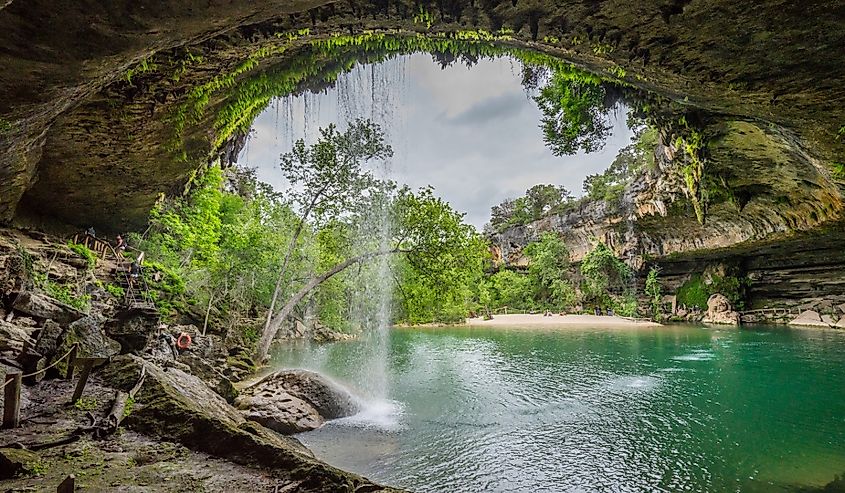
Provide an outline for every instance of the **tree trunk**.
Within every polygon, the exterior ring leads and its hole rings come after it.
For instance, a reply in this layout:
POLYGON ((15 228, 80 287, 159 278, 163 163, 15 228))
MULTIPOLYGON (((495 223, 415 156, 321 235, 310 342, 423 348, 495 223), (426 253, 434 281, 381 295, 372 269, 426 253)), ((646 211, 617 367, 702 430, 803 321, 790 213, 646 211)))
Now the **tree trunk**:
POLYGON ((320 275, 312 278, 284 305, 278 314, 272 319, 263 332, 255 358, 256 362, 262 362, 266 358, 273 340, 282 324, 301 300, 311 291, 325 281, 349 267, 375 257, 397 253, 403 253, 402 250, 395 249, 391 250, 382 250, 368 253, 355 257, 349 259, 341 263, 336 265, 331 269, 320 275))
POLYGON ((297 243, 305 222, 305 218, 310 211, 310 207, 301 220, 288 247, 288 249, 278 275, 270 305, 262 334, 262 338, 270 329, 276 302, 280 293, 282 283, 290 259, 297 243))
POLYGON ((204 321, 202 332, 202 336, 206 335, 207 328, 211 309, 214 297, 212 292, 210 295, 208 304, 204 320, 204 321))

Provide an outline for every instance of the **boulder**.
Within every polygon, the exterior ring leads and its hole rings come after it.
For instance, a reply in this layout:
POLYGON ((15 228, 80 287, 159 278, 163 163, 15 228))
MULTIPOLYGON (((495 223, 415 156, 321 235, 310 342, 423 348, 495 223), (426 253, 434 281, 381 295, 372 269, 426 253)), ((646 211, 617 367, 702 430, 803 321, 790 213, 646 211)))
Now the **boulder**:
POLYGON ((837 323, 834 327, 839 328, 845 329, 845 316, 843 316, 837 323))
POLYGON ((4 480, 11 479, 32 469, 40 463, 40 457, 35 453, 27 450, 12 448, 0 448, 0 480, 4 480))
POLYGON ((275 476, 299 483, 297 491, 309 492, 352 491, 390 491, 354 474, 343 472, 314 458, 307 449, 294 439, 281 436, 258 424, 248 421, 235 409, 197 377, 175 368, 164 369, 133 354, 115 357, 102 375, 106 382, 121 389, 127 390, 134 386, 140 373, 142 365, 146 366, 146 380, 135 398, 134 408, 124 421, 127 426, 138 431, 181 443, 189 448, 227 459, 240 464, 271 469, 275 476))
POLYGON ((316 342, 321 343, 345 341, 355 339, 354 335, 336 331, 328 327, 322 325, 318 323, 314 327, 312 335, 312 339, 316 342))
POLYGON ((241 410, 246 419, 253 421, 282 434, 291 434, 314 430, 322 426, 325 420, 319 414, 316 409, 306 402, 272 386, 264 386, 260 389, 246 394, 242 393, 235 399, 235 406, 241 410))
POLYGON ((801 313, 794 319, 788 322, 788 325, 819 327, 827 327, 830 325, 824 322, 823 322, 818 312, 810 310, 806 310, 801 313))
POLYGON ((334 382, 314 372, 303 370, 283 370, 268 375, 257 382, 242 390, 241 396, 246 397, 269 394, 279 396, 279 399, 287 399, 284 394, 291 396, 310 405, 323 419, 335 419, 353 415, 360 411, 360 406, 356 400, 351 394, 334 382))
POLYGON ((107 323, 106 328, 106 332, 110 338, 114 339, 120 344, 122 353, 139 352, 143 351, 150 343, 155 335, 159 325, 159 320, 157 315, 152 315, 143 311, 133 310, 129 310, 121 313, 107 323))
POLYGON ((730 325, 740 326, 740 317, 739 313, 733 310, 730 301, 723 295, 717 293, 710 296, 707 303, 708 307, 707 313, 703 320, 706 323, 730 325))
POLYGON ((74 308, 50 297, 39 293, 29 292, 23 292, 18 295, 12 304, 12 308, 17 311, 39 319, 51 319, 63 326, 81 319, 85 314, 74 308))
POLYGON ((831 326, 836 324, 836 320, 830 315, 825 314, 821 316, 821 321, 826 324, 830 326, 831 326))
POLYGON ((837 305, 836 308, 844 317, 845 315, 845 303, 844 303, 837 305))
POLYGON ((19 353, 26 347, 32 347, 35 342, 32 337, 35 330, 27 327, 21 327, 14 323, 10 323, 0 319, 0 351, 11 351, 15 353, 19 353))
MULTIPOLYGON (((99 318, 92 316, 87 316, 70 324, 64 333, 53 360, 62 357, 71 347, 74 343, 78 343, 77 357, 87 357, 108 358, 119 354, 121 347, 119 343, 107 337, 102 327, 102 322, 99 318)), ((67 370, 66 358, 55 366, 61 375, 65 377, 67 370)))
POLYGON ((59 339, 63 330, 61 326, 52 320, 46 320, 43 325, 39 333, 34 349, 37 353, 49 358, 54 356, 59 343, 59 339))

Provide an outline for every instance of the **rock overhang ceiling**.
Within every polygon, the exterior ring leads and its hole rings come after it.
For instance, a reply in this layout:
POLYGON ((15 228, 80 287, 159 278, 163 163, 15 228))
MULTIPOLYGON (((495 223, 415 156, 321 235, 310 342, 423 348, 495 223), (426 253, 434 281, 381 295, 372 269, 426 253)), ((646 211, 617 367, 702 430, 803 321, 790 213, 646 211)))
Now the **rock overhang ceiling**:
MULTIPOLYGON (((388 32, 388 38, 422 38, 431 52, 439 39, 508 46, 571 61, 591 71, 613 77, 635 90, 649 92, 702 115, 700 129, 708 135, 708 168, 730 182, 744 204, 735 211, 715 203, 709 212, 716 217, 738 217, 733 224, 740 230, 751 221, 769 224, 772 230, 811 228, 841 215, 843 179, 836 166, 845 160, 845 142, 838 132, 845 124, 845 52, 845 2, 789 6, 776 2, 756 2, 752 5, 715 1, 680 1, 635 5, 631 2, 527 2, 523 0, 418 4, 399 2, 285 2, 268 0, 238 4, 190 1, 140 2, 12 2, 0 11, 0 62, 0 139, 8 150, 0 156, 0 220, 9 221, 17 215, 115 229, 139 227, 160 193, 173 193, 208 158, 231 150, 235 141, 220 124, 220 114, 245 108, 231 105, 246 83, 257 87, 266 73, 300 71, 278 88, 294 92, 328 79, 357 58, 377 59, 379 54, 350 48, 333 52, 337 59, 301 56, 315 45, 342 38, 370 39, 388 32), (197 87, 221 86, 200 95, 204 105, 196 111, 197 87)), ((662 192, 679 196, 667 181, 662 192)))

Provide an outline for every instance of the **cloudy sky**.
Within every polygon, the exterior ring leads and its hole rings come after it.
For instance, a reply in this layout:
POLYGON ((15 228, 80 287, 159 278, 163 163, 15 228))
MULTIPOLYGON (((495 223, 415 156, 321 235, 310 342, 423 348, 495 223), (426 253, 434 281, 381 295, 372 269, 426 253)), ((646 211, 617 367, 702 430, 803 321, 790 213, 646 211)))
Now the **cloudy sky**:
POLYGON ((282 191, 287 185, 278 167, 279 156, 289 150, 293 141, 300 138, 313 142, 319 127, 332 122, 341 125, 353 117, 368 117, 382 125, 394 150, 394 159, 377 167, 396 181, 415 187, 430 185, 455 208, 467 214, 467 220, 480 229, 489 219, 490 207, 505 199, 522 195, 527 188, 539 183, 562 185, 580 197, 585 176, 606 169, 620 148, 630 143, 631 131, 626 127, 624 110, 619 112, 613 134, 603 151, 556 158, 544 145, 539 125, 541 115, 536 105, 520 86, 519 64, 506 59, 481 61, 471 68, 458 64, 442 69, 425 53, 389 60, 383 64, 358 67, 341 78, 335 87, 323 93, 280 99, 270 106, 255 122, 252 135, 240 158, 240 165, 258 168, 260 178, 282 191))

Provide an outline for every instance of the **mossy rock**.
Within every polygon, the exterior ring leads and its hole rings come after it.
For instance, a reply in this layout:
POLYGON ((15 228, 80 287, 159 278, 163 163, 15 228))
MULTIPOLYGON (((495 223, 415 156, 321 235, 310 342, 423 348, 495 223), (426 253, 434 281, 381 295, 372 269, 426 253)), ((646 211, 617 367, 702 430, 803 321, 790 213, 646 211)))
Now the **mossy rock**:
POLYGON ((22 449, 8 448, 0 448, 0 480, 10 479, 38 468, 41 463, 40 458, 36 453, 22 449))
POLYGON ((136 396, 133 411, 125 420, 127 426, 137 431, 180 443, 189 448, 227 459, 239 464, 265 468, 292 481, 299 481, 298 491, 309 492, 395 491, 375 484, 357 475, 339 470, 316 459, 297 441, 277 434, 259 425, 247 422, 238 411, 197 377, 175 368, 164 369, 133 355, 123 355, 114 359, 102 374, 105 380, 116 387, 127 390, 137 383, 142 366, 146 366, 146 381, 136 396))

